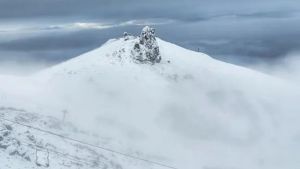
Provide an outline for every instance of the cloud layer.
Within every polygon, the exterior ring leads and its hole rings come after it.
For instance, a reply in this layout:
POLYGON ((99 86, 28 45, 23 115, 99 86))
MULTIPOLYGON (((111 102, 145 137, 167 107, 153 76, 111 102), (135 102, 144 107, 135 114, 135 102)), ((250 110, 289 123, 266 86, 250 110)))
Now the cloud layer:
POLYGON ((73 57, 99 46, 109 39, 121 36, 124 31, 137 35, 142 26, 149 24, 157 27, 157 34, 162 38, 193 50, 199 50, 219 59, 234 63, 246 65, 263 61, 270 63, 300 49, 299 31, 300 23, 300 3, 295 0, 288 0, 284 1, 276 0, 255 1, 237 0, 224 1, 218 0, 189 0, 185 1, 173 0, 160 1, 156 0, 148 1, 127 0, 129 1, 113 0, 90 1, 68 0, 63 1, 55 0, 36 1, 32 0, 25 1, 17 0, 8 1, 0 0, 0 61, 9 60, 16 60, 20 61, 26 59, 57 62, 73 57))

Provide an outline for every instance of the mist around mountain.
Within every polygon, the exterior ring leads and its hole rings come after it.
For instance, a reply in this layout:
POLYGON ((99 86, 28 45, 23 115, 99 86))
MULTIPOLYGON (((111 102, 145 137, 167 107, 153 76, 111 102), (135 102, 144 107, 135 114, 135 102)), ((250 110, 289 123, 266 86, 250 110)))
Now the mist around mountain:
POLYGON ((202 169, 251 169, 256 168, 267 169, 298 168, 299 164, 300 137, 299 130, 300 109, 299 104, 300 92, 298 82, 282 76, 267 74, 216 60, 205 54, 188 50, 158 38, 153 28, 145 27, 138 37, 125 32, 123 37, 109 40, 99 48, 54 66, 26 76, 0 75, 0 86, 0 168, 51 168, 55 169, 76 168, 110 168, 114 169, 153 168, 202 169))

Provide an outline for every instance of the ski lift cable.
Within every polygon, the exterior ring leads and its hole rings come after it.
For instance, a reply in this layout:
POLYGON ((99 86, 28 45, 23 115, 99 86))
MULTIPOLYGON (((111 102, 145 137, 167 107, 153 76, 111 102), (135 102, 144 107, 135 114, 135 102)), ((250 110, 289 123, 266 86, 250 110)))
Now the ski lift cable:
POLYGON ((32 126, 18 122, 13 120, 7 119, 3 117, 0 117, 0 119, 22 126, 32 129, 48 134, 52 135, 68 140, 92 147, 99 149, 116 154, 123 156, 128 158, 137 160, 152 164, 163 167, 173 169, 179 169, 170 165, 169 165, 154 161, 139 157, 125 153, 119 151, 104 147, 96 145, 89 143, 76 139, 59 134, 51 131, 46 130, 33 126, 32 126))

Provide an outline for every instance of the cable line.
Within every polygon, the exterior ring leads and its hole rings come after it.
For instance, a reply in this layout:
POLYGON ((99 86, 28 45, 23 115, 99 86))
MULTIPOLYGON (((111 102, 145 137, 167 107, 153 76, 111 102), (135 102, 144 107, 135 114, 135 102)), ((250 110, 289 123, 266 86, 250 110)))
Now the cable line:
POLYGON ((54 153, 63 158, 68 159, 71 161, 76 162, 82 164, 88 165, 92 165, 93 163, 92 161, 85 159, 75 156, 64 153, 51 149, 50 149, 40 146, 25 142, 26 141, 22 141, 22 143, 20 143, 20 144, 28 147, 32 149, 35 149, 40 151, 44 150, 46 152, 54 153), (24 144, 25 143, 27 144, 24 144))
POLYGON ((109 152, 121 155, 122 156, 133 159, 145 162, 159 166, 172 169, 178 169, 178 168, 165 164, 158 162, 150 160, 143 158, 138 157, 125 153, 111 149, 104 147, 96 145, 79 140, 69 137, 46 130, 36 127, 24 124, 13 120, 7 119, 3 117, 0 117, 0 119, 16 124, 39 131, 45 133, 52 135, 68 140, 75 142, 92 147, 103 150, 109 152))

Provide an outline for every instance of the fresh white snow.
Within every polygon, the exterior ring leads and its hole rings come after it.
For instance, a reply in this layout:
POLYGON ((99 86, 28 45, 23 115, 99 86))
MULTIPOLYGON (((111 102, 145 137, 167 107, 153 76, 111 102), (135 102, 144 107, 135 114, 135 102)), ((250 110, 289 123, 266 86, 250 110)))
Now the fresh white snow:
MULTIPOLYGON (((87 53, 27 77, 0 76, 0 106, 21 109, 39 114, 39 116, 50 116, 61 120, 66 111, 65 120, 81 130, 91 134, 74 134, 70 131, 65 133, 81 140, 144 158, 173 166, 179 169, 268 169, 296 168, 300 166, 300 127, 298 123, 300 119, 300 109, 298 105, 300 93, 299 87, 293 83, 245 68, 216 60, 204 54, 185 49, 157 38, 159 48, 162 59, 160 63, 153 64, 139 63, 132 58, 131 52, 138 38, 130 37, 126 42, 123 38, 110 40, 99 48, 87 53), (95 138, 89 135, 98 135, 95 138)), ((99 154, 105 154, 109 159, 125 169, 140 168, 159 168, 159 166, 136 160, 123 158, 116 154, 95 150, 99 154)), ((62 151, 68 151, 72 155, 75 151, 71 146, 52 136, 44 135, 37 132, 37 136, 62 151), (69 150, 64 150, 65 146, 69 146, 69 150)), ((1 168, 5 167, 17 168, 24 165, 32 167, 30 163, 21 159, 5 160, 9 154, 0 149, 1 168)), ((69 168, 61 164, 59 159, 50 161, 50 168, 69 168)), ((85 152, 76 154, 84 158, 91 157, 85 152)), ((67 130, 63 126, 60 132, 67 130)), ((90 168, 85 165, 81 168, 90 168)))

